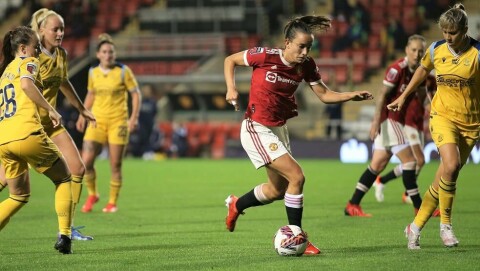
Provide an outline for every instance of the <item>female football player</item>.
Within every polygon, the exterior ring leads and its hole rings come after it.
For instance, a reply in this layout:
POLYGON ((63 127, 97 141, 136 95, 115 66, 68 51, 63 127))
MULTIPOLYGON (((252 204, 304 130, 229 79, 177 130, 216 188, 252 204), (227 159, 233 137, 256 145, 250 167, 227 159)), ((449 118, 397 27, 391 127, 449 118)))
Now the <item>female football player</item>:
MULTIPOLYGON (((95 120, 94 116, 86 109, 82 103, 68 78, 68 67, 66 51, 61 46, 64 33, 64 21, 62 17, 54 11, 43 8, 33 13, 31 21, 31 28, 40 36, 41 47, 39 72, 43 87, 42 92, 46 100, 56 109, 57 97, 59 90, 63 93, 68 100, 79 112, 83 117, 94 124, 95 120)), ((74 207, 72 212, 75 214, 76 207, 79 202, 82 189, 82 181, 85 169, 78 150, 67 130, 62 125, 54 126, 48 116, 48 112, 39 107, 40 118, 45 131, 56 145, 63 155, 72 174, 72 187, 74 207)), ((77 240, 93 240, 92 236, 84 236, 77 230, 82 227, 75 228, 72 223, 72 239, 77 240)))
POLYGON ((452 8, 443 13, 439 18, 438 25, 442 32, 444 39, 433 43, 427 51, 409 84, 402 95, 388 105, 388 109, 396 111, 401 110, 407 98, 428 75, 430 71, 435 70, 437 86, 437 91, 432 101, 430 116, 430 130, 432 138, 438 149, 441 159, 434 181, 425 195, 420 209, 413 222, 406 227, 405 232, 408 242, 407 249, 420 249, 419 239, 420 232, 438 205, 440 210, 440 236, 445 246, 450 247, 457 246, 459 242, 453 232, 451 217, 456 188, 457 178, 462 167, 466 162, 473 147, 479 138, 480 120, 480 43, 467 35, 468 27, 468 18, 463 4, 456 4, 452 8))
MULTIPOLYGON (((141 96, 137 82, 131 70, 125 65, 116 62, 115 46, 109 34, 100 34, 96 55, 100 65, 90 68, 88 79, 88 92, 84 102, 87 108, 91 108, 97 119, 97 127, 87 127, 84 137, 82 155, 86 168, 86 182, 88 193, 87 201, 82 208, 82 212, 91 212, 93 206, 99 199, 96 184, 96 172, 94 166, 95 159, 100 153, 104 145, 108 142, 109 156, 111 169, 110 192, 109 200, 102 212, 112 213, 117 211, 117 201, 122 183, 122 163, 130 132, 137 128, 141 101, 141 96), (132 97, 132 112, 129 119, 128 115, 128 92, 132 97)), ((85 118, 81 115, 77 122, 77 129, 82 132, 85 128, 85 118)))
MULTIPOLYGON (((342 93, 331 91, 322 81, 316 63, 308 54, 312 46, 315 31, 330 28, 330 19, 322 16, 305 16, 290 20, 284 29, 285 40, 284 49, 275 48, 257 47, 230 55, 225 60, 224 71, 227 89, 226 100, 238 109, 238 92, 235 85, 234 71, 237 66, 249 66, 253 67, 252 81, 248 106, 241 128, 241 143, 256 169, 265 166, 268 177, 267 182, 259 185, 249 192, 238 198, 233 195, 228 196, 226 203, 228 210, 226 221, 226 226, 229 231, 234 232, 237 218, 247 208, 271 203, 276 200, 284 199, 289 224, 302 227, 303 201, 303 189, 305 178, 301 167, 291 155, 288 131, 286 124, 287 120, 297 115, 297 105, 295 101, 294 94, 301 82, 305 80, 316 95, 323 103, 337 103, 351 100, 358 101, 374 98, 368 91, 359 91, 342 93)), ((310 243, 304 254, 319 254, 320 250, 310 243)))
POLYGON ((42 95, 36 84, 39 78, 40 64, 37 58, 41 50, 38 36, 33 30, 27 27, 18 27, 6 33, 3 42, 3 61, 0 65, 0 72, 2 76, 0 80, 1 97, 0 112, 0 130, 9 132, 0 132, 0 159, 5 171, 5 177, 10 193, 9 198, 0 203, 0 231, 7 224, 12 216, 29 201, 30 193, 30 185, 28 175, 28 168, 29 164, 39 172, 50 178, 56 187, 55 194, 55 209, 58 217, 59 231, 59 237, 54 247, 63 254, 71 254, 71 231, 72 207, 71 174, 59 150, 45 132, 37 112, 37 106, 43 109, 53 128, 60 126, 61 117, 54 108, 42 95))
MULTIPOLYGON (((43 8, 33 14, 31 20, 31 28, 39 34, 41 43, 41 53, 39 57, 40 63, 40 75, 43 86, 43 94, 46 100, 56 109, 57 99, 59 89, 63 93, 68 100, 79 112, 86 120, 94 122, 95 118, 85 107, 79 98, 75 90, 68 77, 68 64, 66 51, 60 46, 64 35, 64 21, 62 17, 54 11, 43 8)), ((82 181, 85 171, 85 167, 82 161, 78 150, 73 140, 65 128, 61 125, 54 127, 48 117, 45 110, 39 109, 40 118, 47 134, 58 147, 65 159, 72 175, 72 187, 74 207, 72 212, 75 214, 76 207, 79 202, 82 189, 82 181)), ((92 236, 83 236, 72 224, 72 239, 77 240, 92 240, 92 236)))

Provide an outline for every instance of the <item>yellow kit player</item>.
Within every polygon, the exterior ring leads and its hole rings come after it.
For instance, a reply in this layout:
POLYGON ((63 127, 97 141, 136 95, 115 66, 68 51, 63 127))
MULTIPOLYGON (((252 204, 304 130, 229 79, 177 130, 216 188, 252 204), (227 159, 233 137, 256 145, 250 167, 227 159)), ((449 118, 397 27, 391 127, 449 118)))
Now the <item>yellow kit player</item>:
POLYGON ((5 177, 9 190, 10 197, 0 203, 0 230, 3 229, 13 215, 29 201, 30 193, 30 185, 28 175, 28 164, 51 179, 55 186, 55 209, 57 214, 60 236, 54 246, 61 254, 71 254, 71 234, 72 204, 71 177, 69 170, 58 149, 46 134, 41 123, 37 110, 37 106, 45 111, 53 127, 60 125, 61 117, 57 112, 44 98, 35 83, 38 79, 40 65, 37 57, 40 50, 40 44, 37 34, 31 29, 27 27, 17 27, 6 34, 3 41, 3 61, 0 65, 0 73, 2 73, 0 80, 0 130, 9 132, 0 132, 0 159, 5 171, 5 177))
MULTIPOLYGON (((129 135, 138 125, 138 119, 141 102, 141 96, 137 82, 131 70, 125 65, 116 62, 115 46, 109 34, 102 34, 99 38, 96 55, 99 61, 99 65, 90 69, 88 79, 88 91, 85 101, 85 106, 95 114, 97 121, 96 127, 87 127, 84 135, 82 157, 86 167, 85 179, 89 196, 82 208, 82 212, 91 212, 94 205, 99 199, 96 183, 96 172, 94 166, 95 159, 100 153, 104 145, 108 143, 109 147, 109 156, 111 168, 110 193, 107 205, 103 208, 103 212, 112 213, 117 211, 117 201, 122 182, 122 162, 128 142, 129 135), (129 119, 128 115, 128 93, 132 100, 132 112, 129 119)), ((77 129, 82 132, 85 128, 85 118, 81 115, 77 122, 77 129)))
POLYGON ((443 34, 444 40, 435 42, 430 46, 422 60, 421 65, 417 70, 402 96, 387 107, 392 110, 400 110, 407 96, 427 77, 431 70, 435 70, 437 87, 437 91, 432 101, 430 117, 430 132, 439 152, 441 159, 440 165, 436 173, 434 181, 425 195, 420 209, 413 222, 406 227, 405 232, 408 242, 408 249, 420 249, 419 241, 420 232, 438 205, 440 210, 440 236, 445 246, 450 247, 457 246, 459 242, 454 234, 451 219, 453 203, 455 195, 457 180, 460 170, 467 160, 473 147, 479 138, 480 124, 480 42, 467 35, 468 27, 468 19, 463 4, 457 4, 440 16, 438 24, 443 34))

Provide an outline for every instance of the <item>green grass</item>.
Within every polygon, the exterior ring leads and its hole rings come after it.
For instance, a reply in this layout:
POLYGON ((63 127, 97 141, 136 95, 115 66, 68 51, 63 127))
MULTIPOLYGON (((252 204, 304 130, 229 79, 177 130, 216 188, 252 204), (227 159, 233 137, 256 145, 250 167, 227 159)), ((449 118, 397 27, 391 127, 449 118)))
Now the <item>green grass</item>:
MULTIPOLYGON (((246 209, 246 215, 240 217, 235 233, 228 232, 223 224, 226 211, 223 201, 229 193, 241 195, 266 179, 265 169, 255 171, 249 160, 176 160, 154 161, 126 160, 124 164, 124 184, 119 203, 119 211, 114 214, 104 214, 100 211, 108 199, 109 167, 105 160, 97 163, 101 200, 89 215, 77 211, 76 224, 88 226, 82 231, 95 237, 92 242, 74 242, 74 255, 61 255, 53 249, 57 226, 53 200, 53 185, 43 176, 32 172, 32 195, 30 201, 10 222, 0 234, 0 270, 256 270, 480 270, 480 253, 478 166, 468 165, 463 169, 459 181, 454 211, 455 232, 460 241, 459 248, 445 249, 439 237, 438 218, 433 218, 422 232, 421 251, 408 251, 402 229, 413 219, 413 207, 401 203, 402 183, 398 180, 387 185, 385 202, 377 204, 372 191, 366 195, 362 204, 365 211, 373 213, 374 217, 369 219, 345 217, 342 210, 353 191, 358 178, 365 168, 366 164, 342 164, 337 161, 315 160, 299 160, 307 177, 303 226, 310 238, 323 251, 320 256, 291 258, 277 256, 272 247, 272 237, 276 230, 287 222, 282 200, 265 207, 246 209)), ((438 164, 429 164, 423 169, 419 183, 423 195, 438 164)), ((0 198, 4 199, 9 193, 2 191, 0 198)))

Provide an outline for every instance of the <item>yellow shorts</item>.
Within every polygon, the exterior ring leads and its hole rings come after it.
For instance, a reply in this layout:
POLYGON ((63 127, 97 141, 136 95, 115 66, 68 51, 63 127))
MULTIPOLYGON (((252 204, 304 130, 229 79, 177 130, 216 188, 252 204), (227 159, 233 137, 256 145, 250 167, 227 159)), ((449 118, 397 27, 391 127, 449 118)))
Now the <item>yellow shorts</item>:
POLYGON ((472 150, 479 138, 479 126, 475 129, 467 129, 465 126, 454 123, 448 119, 442 116, 436 115, 430 115, 430 121, 429 126, 432 138, 438 149, 443 145, 449 143, 453 143, 457 145, 459 149, 462 164, 465 164, 472 150))
POLYGON ((96 127, 88 126, 85 133, 84 137, 84 141, 94 141, 103 144, 107 143, 111 144, 120 145, 127 145, 129 140, 128 123, 128 119, 123 117, 121 118, 110 119, 98 118, 96 120, 96 127))
POLYGON ((68 131, 62 126, 64 125, 58 125, 57 127, 53 127, 53 123, 51 122, 50 122, 46 124, 42 123, 44 130, 48 137, 52 138, 59 134, 60 134, 68 131))
POLYGON ((24 139, 7 143, 0 146, 0 160, 5 169, 5 177, 8 179, 16 178, 28 170, 29 164, 36 170, 41 173, 52 167, 55 162, 62 156, 57 147, 46 134, 42 129, 41 131, 35 132, 28 137, 24 139))

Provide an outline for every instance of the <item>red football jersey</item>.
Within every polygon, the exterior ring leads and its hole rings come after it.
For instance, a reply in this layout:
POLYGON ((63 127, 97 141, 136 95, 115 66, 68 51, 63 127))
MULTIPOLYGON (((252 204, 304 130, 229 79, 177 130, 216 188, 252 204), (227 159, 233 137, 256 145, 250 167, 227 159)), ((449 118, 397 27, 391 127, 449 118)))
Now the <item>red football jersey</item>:
POLYGON ((321 77, 317 66, 314 60, 310 56, 302 64, 294 64, 288 63, 283 57, 282 49, 261 47, 255 47, 244 52, 244 60, 246 65, 253 67, 248 107, 244 118, 250 118, 255 121, 266 126, 280 126, 285 124, 288 119, 298 115, 294 94, 303 79, 311 85, 320 84, 321 77))
MULTIPOLYGON (((403 92, 410 81, 415 71, 411 71, 408 67, 408 63, 406 58, 403 58, 396 61, 387 68, 383 82, 385 86, 393 88, 393 89, 387 96, 385 100, 385 105, 382 109, 380 122, 382 122, 387 118, 395 121, 405 125, 406 123, 406 113, 412 101, 417 99, 416 96, 418 95, 410 95, 407 99, 401 111, 392 111, 388 110, 386 106, 392 102, 400 96, 403 92)), ((425 87, 425 82, 424 81, 419 87, 425 87)), ((419 103, 423 108, 423 102, 419 103)))

